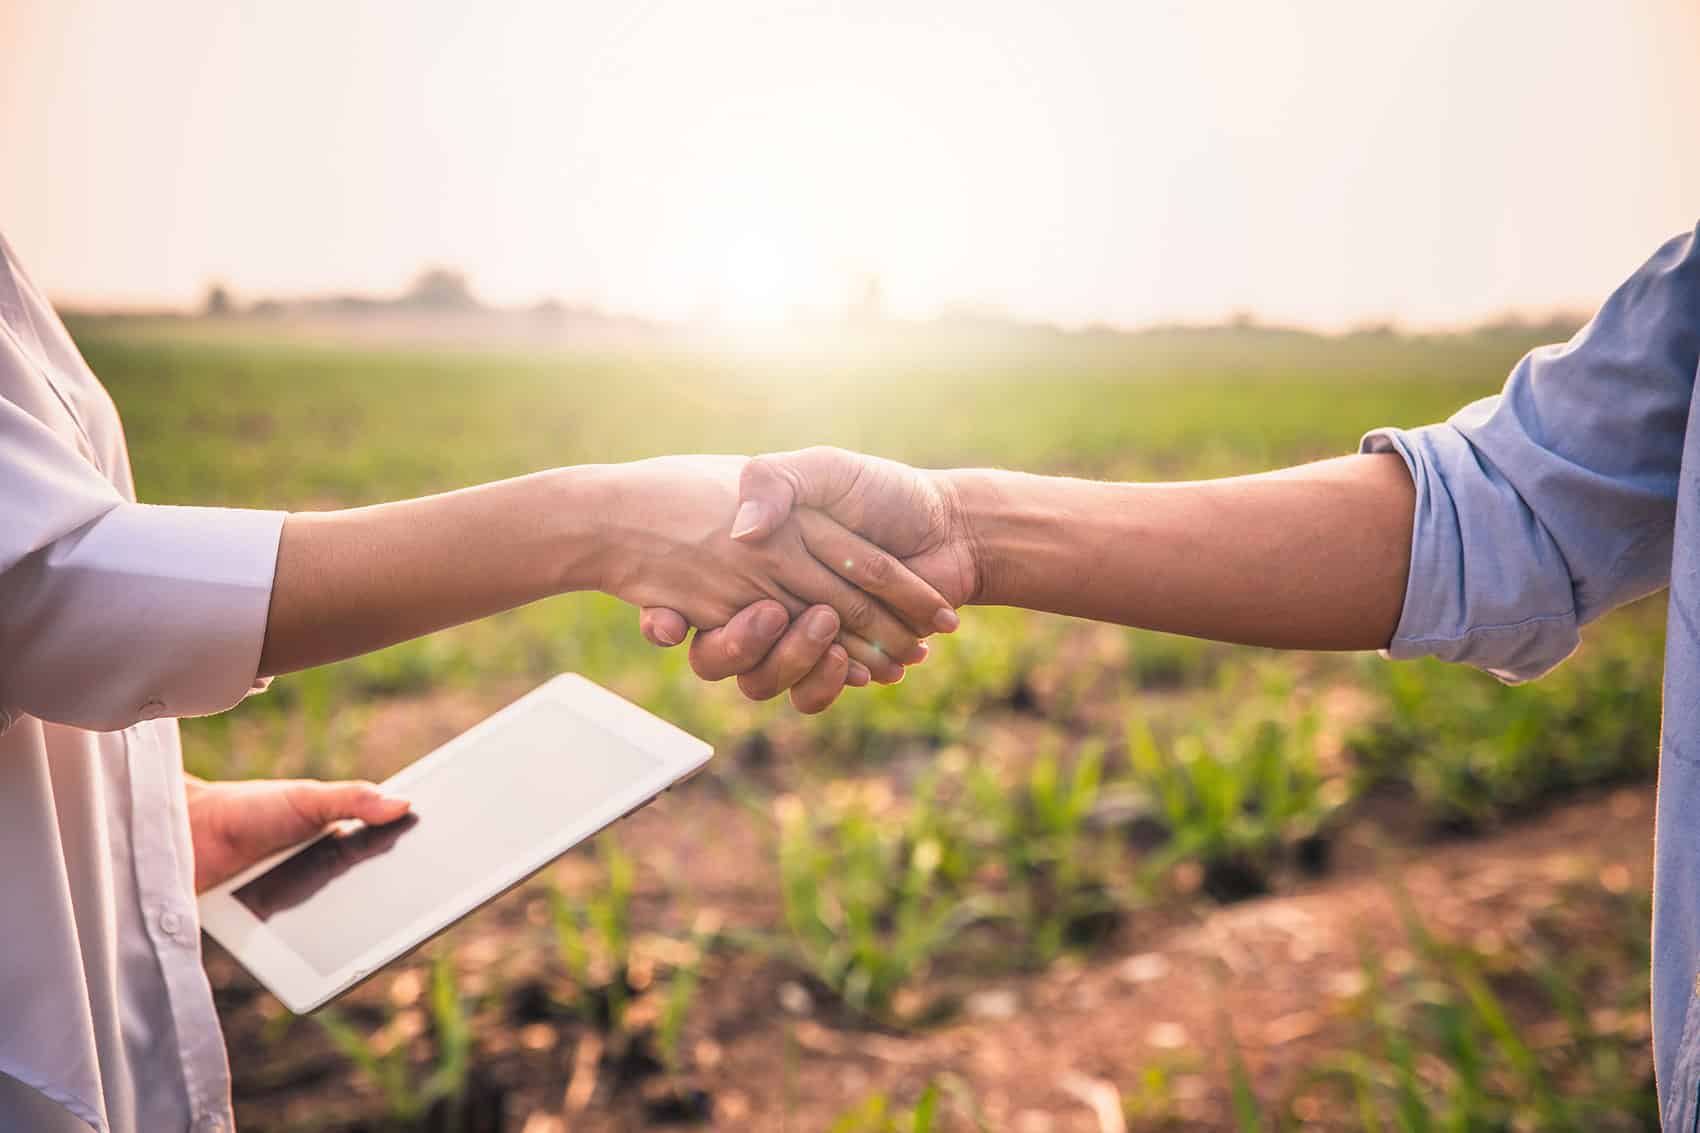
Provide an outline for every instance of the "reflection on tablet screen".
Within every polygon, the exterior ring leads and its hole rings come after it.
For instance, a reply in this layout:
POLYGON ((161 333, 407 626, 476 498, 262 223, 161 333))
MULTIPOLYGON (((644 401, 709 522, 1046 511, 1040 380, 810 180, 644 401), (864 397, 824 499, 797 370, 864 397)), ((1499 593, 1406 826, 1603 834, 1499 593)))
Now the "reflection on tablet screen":
POLYGON ((294 907, 359 862, 390 850, 407 830, 413 829, 420 820, 417 814, 410 813, 384 826, 360 826, 352 830, 329 832, 271 870, 233 892, 233 896, 262 922, 269 920, 272 914, 294 907))
POLYGON ((444 919, 463 911, 468 895, 487 886, 492 892, 517 871, 535 864, 539 850, 558 839, 564 827, 604 808, 657 769, 658 760, 560 704, 547 703, 485 731, 472 745, 410 779, 402 793, 412 801, 412 813, 392 824, 327 834, 234 891, 233 896, 277 937, 323 975, 332 975, 431 914, 441 912, 444 919))

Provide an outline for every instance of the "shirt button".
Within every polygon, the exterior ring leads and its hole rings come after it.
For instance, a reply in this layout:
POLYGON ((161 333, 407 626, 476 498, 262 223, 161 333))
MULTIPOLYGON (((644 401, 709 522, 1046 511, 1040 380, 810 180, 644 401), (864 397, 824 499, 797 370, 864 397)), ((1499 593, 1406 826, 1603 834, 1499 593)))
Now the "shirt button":
POLYGON ((176 911, 166 910, 159 917, 159 928, 166 936, 176 938, 182 927, 182 919, 176 911))

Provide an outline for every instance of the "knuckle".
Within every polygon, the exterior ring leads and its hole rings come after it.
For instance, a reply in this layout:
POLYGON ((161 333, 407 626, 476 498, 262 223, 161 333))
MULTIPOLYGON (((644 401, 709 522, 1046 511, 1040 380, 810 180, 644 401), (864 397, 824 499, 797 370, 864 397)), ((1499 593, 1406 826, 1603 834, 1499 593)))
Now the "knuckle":
POLYGON ((693 648, 689 656, 690 666, 699 679, 709 682, 717 682, 729 675, 720 659, 709 656, 706 650, 693 648))
POLYGON ((737 683, 741 693, 748 699, 758 701, 770 700, 780 692, 771 674, 743 674, 738 677, 737 683))
POLYGON ((890 555, 876 550, 865 556, 862 565, 863 579, 872 586, 881 587, 889 585, 896 575, 895 564, 890 555))
POLYGON ((794 690, 791 697, 793 706, 798 712, 804 715, 815 715, 824 711, 831 703, 830 699, 818 693, 812 691, 794 690))
POLYGON ((843 625, 859 633, 864 633, 872 628, 875 620, 875 610, 872 602, 866 595, 858 593, 846 599, 840 614, 843 625))

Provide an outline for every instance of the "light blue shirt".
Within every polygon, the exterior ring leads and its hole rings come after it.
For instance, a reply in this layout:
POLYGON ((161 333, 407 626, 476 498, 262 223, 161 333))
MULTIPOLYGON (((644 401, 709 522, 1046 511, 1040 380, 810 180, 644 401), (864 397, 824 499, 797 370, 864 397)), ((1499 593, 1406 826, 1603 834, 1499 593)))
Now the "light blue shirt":
POLYGON ((1417 488, 1411 568, 1403 612, 1388 654, 1395 658, 1433 656, 1478 666, 1510 682, 1538 678, 1575 650, 1579 627, 1617 606, 1670 586, 1656 838, 1653 944, 1653 1038, 1662 1119, 1665 1130, 1700 1131, 1700 416, 1691 413, 1700 363, 1700 234, 1699 230, 1667 242, 1608 299, 1592 321, 1566 345, 1535 349, 1515 367, 1502 393, 1467 406, 1443 424, 1411 430, 1379 430, 1364 437, 1363 451, 1397 451, 1407 463, 1417 488))

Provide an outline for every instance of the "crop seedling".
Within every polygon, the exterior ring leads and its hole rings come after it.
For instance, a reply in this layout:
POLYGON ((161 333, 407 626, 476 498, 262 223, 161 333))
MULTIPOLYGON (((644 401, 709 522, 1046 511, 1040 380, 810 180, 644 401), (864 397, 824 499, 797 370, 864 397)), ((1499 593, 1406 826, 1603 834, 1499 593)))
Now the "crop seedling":
POLYGON ((635 861, 607 831, 596 840, 603 881, 581 900, 573 900, 556 887, 548 891, 555 941, 568 986, 562 998, 567 1011, 609 1040, 605 1050, 616 1072, 615 1084, 625 1084, 664 1071, 665 1079, 644 1092, 645 1111, 654 1121, 696 1121, 709 1113, 709 1095, 687 1083, 683 1036, 698 990, 701 965, 718 932, 718 919, 705 913, 689 941, 652 932, 635 936, 630 912, 635 885, 635 861))
POLYGON ((712 1112, 711 1099, 706 1091, 692 1086, 686 1079, 686 1066, 683 1050, 684 1030, 698 991, 702 962, 713 945, 719 918, 705 914, 701 917, 688 942, 681 942, 678 950, 686 954, 682 957, 675 956, 676 964, 664 984, 658 984, 649 994, 659 997, 660 1003, 653 1029, 653 1044, 665 1073, 662 1089, 649 1092, 645 1102, 645 1113, 652 1123, 668 1123, 705 1120, 712 1112))
POLYGON ((1548 946, 1533 945, 1496 958, 1435 937, 1407 906, 1407 930, 1416 950, 1417 965, 1393 978, 1375 950, 1364 948, 1359 1012, 1365 1034, 1354 1052, 1322 1060, 1310 1071, 1310 1080, 1344 1092, 1360 1129, 1371 1131, 1538 1129, 1555 1133, 1625 1133, 1659 1128, 1645 1036, 1625 1033, 1615 1022, 1646 1010, 1647 953, 1634 947, 1644 922, 1627 934, 1621 956, 1577 963, 1553 959, 1572 949, 1581 918, 1596 913, 1600 895, 1577 892, 1561 898, 1566 924, 1548 946), (1584 1006, 1580 988, 1592 988, 1592 1002, 1584 1006))
POLYGON ((1177 1081, 1184 1076, 1196 1076, 1201 1069, 1198 1055, 1180 1055, 1156 1060, 1141 1066, 1136 1073, 1133 1086, 1120 1089, 1121 1107, 1125 1118, 1140 1129, 1175 1130, 1186 1128, 1187 1124, 1177 1092, 1177 1081))
POLYGON ((1232 728, 1217 734, 1194 732, 1182 735, 1168 751, 1161 747, 1144 721, 1136 721, 1129 727, 1128 756, 1134 781, 1155 805, 1157 818, 1168 831, 1168 841, 1149 860, 1148 869, 1155 875, 1184 860, 1202 864, 1204 891, 1224 901, 1265 891, 1271 866, 1284 853, 1320 837, 1345 798, 1344 783, 1325 782, 1318 768, 1315 753, 1316 722, 1313 714, 1301 711, 1291 720, 1266 707, 1243 716, 1232 728))
POLYGON ((1650 620, 1656 609, 1626 611, 1625 621, 1594 629, 1582 651, 1544 681, 1510 688, 1483 674, 1437 662, 1376 664, 1366 674, 1379 702, 1375 716, 1351 741, 1367 783, 1407 783, 1437 827, 1472 830, 1580 787, 1642 777, 1655 768, 1659 716, 1659 636, 1637 628, 1632 623, 1650 620))
POLYGON ((928 1082, 912 1107, 905 1109, 894 1103, 886 1092, 876 1092, 848 1111, 839 1116, 829 1128, 829 1133, 938 1133, 942 1128, 942 1105, 948 1092, 950 1108, 972 1128, 984 1133, 986 1127, 966 1085, 957 1078, 947 1075, 941 1079, 928 1082))
POLYGON ((336 1047, 379 1087, 385 1100, 387 1121, 395 1128, 412 1128, 432 1114, 433 1127, 453 1131, 468 1127, 474 1120, 468 1109, 468 1082, 472 1044, 471 1031, 449 952, 441 949, 432 962, 428 1002, 430 1031, 436 1057, 421 1071, 414 1066, 408 1041, 395 1030, 400 1017, 393 1017, 387 1027, 369 1036, 330 1007, 312 1016, 336 1047))
POLYGON ((1103 745, 1089 743, 1066 772, 1053 745, 1045 749, 1011 788, 986 764, 973 764, 968 773, 969 790, 978 817, 991 826, 989 853, 1004 865, 1011 890, 1010 912, 1024 930, 1031 959, 1042 965, 1055 957, 1067 945, 1092 939, 1113 925, 1121 908, 1112 891, 1107 857, 1090 824, 1102 791, 1103 745))
POLYGON ((794 796, 779 800, 778 854, 783 910, 795 954, 806 969, 856 1013, 889 1021, 896 992, 910 985, 974 915, 974 907, 940 879, 943 862, 964 851, 955 834, 931 812, 933 795, 920 793, 906 814, 876 813, 862 796, 808 810, 794 796))
POLYGON ((610 833, 604 833, 596 843, 605 881, 581 903, 573 901, 558 889, 550 889, 550 902, 558 955, 572 986, 570 1005, 587 1026, 613 1035, 625 1031, 625 1013, 632 994, 630 905, 635 882, 635 863, 610 833))

